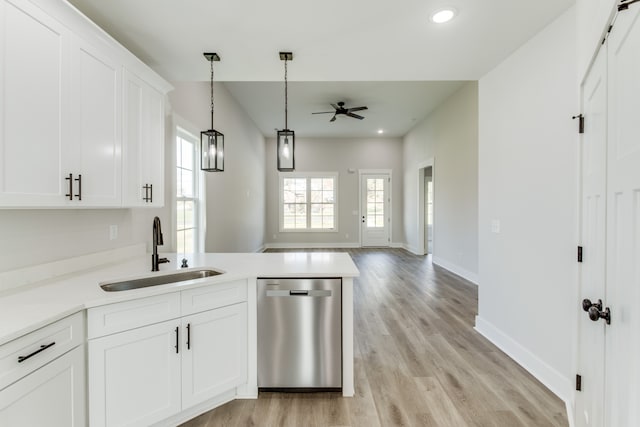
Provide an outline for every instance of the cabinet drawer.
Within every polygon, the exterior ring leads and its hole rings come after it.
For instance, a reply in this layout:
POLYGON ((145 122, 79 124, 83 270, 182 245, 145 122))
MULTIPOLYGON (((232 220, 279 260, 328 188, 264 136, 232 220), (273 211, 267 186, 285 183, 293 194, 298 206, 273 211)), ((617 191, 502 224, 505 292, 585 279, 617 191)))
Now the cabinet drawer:
POLYGON ((180 317, 180 292, 175 292, 167 294, 107 305, 89 309, 87 315, 88 338, 91 339, 115 333, 180 317))
POLYGON ((247 280, 240 280, 231 282, 223 283, 182 291, 182 314, 183 316, 233 304, 247 300, 247 280))
POLYGON ((79 312, 0 346, 0 390, 82 343, 85 335, 83 313, 79 312))

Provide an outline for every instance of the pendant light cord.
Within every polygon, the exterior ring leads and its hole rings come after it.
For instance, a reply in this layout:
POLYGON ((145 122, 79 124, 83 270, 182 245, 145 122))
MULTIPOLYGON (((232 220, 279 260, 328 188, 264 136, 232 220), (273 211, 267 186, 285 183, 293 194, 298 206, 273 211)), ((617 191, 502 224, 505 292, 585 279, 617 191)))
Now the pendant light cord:
POLYGON ((213 59, 212 57, 210 61, 211 67, 211 79, 210 83, 211 103, 211 130, 215 129, 214 128, 214 86, 213 88, 214 74, 213 59))
POLYGON ((288 76, 287 61, 285 58, 285 129, 289 130, 288 129, 288 83, 287 78, 288 76))

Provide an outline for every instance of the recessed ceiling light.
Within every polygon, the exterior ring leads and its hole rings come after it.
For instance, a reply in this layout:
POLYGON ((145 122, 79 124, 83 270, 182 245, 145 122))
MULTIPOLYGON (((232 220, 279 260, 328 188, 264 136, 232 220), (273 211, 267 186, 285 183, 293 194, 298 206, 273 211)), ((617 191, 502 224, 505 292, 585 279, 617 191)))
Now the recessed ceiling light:
POLYGON ((430 18, 432 22, 440 24, 441 23, 445 23, 451 20, 455 17, 457 13, 456 9, 452 8, 446 8, 435 11, 437 12, 432 13, 430 18))
POLYGON ((383 134, 384 133, 383 129, 380 129, 376 132, 379 134, 383 134))

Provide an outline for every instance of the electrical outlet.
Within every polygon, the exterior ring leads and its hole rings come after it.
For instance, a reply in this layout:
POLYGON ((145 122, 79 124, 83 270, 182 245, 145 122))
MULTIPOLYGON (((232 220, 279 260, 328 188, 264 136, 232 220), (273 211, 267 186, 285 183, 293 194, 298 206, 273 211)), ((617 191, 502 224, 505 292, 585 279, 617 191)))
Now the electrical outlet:
POLYGON ((109 228, 109 234, 110 240, 114 240, 117 239, 118 235, 118 226, 116 225, 110 225, 109 228))

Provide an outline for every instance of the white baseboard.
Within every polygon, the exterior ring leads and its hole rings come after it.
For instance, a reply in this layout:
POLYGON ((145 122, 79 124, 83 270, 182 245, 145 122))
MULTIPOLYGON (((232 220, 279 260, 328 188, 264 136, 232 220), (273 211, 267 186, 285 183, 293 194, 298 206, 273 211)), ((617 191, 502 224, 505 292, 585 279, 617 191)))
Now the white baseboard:
POLYGON ((407 244, 402 244, 402 248, 403 248, 409 252, 410 252, 415 255, 425 255, 419 251, 416 247, 411 246, 407 244))
POLYGON ((476 285, 480 284, 479 283, 479 278, 478 274, 469 271, 457 265, 436 256, 432 256, 432 263, 441 267, 469 281, 476 285))
POLYGON ((329 249, 334 248, 359 248, 361 244, 357 243, 265 243, 264 246, 265 249, 296 249, 319 248, 325 248, 329 249))
POLYGON ((519 343, 489 322, 476 315, 476 325, 474 329, 490 341, 520 365, 543 384, 558 397, 564 401, 567 408, 568 416, 571 424, 573 416, 573 394, 571 381, 553 368, 540 359, 534 354, 519 343))
MULTIPOLYGON (((324 248, 328 249, 341 248, 359 248, 361 247, 360 243, 265 243, 262 248, 262 251, 269 249, 307 249, 324 248)), ((391 248, 403 248, 406 246, 402 243, 397 242, 393 242, 388 246, 391 248)))
POLYGON ((264 244, 262 245, 253 251, 255 253, 259 253, 264 252, 266 248, 264 244))

